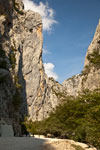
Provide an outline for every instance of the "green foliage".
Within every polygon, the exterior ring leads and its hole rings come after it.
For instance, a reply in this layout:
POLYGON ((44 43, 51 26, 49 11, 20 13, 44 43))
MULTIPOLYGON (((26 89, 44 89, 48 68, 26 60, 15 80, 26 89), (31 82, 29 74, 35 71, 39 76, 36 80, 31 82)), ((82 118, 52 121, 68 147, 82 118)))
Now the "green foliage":
POLYGON ((80 146, 79 146, 72 144, 72 147, 76 148, 74 149, 77 150, 85 150, 80 146))
POLYGON ((22 87, 22 85, 18 83, 16 83, 16 87, 17 89, 21 89, 22 87))
MULTIPOLYGON (((87 90, 83 92, 83 95, 81 95, 75 99, 67 101, 64 105, 59 105, 61 106, 57 107, 56 111, 50 114, 50 117, 44 120, 45 121, 33 122, 31 120, 31 124, 30 122, 26 123, 27 127, 31 133, 42 134, 46 135, 48 132, 56 137, 60 137, 61 138, 64 134, 64 137, 75 140, 80 142, 84 142, 88 144, 91 144, 99 149, 100 147, 100 94, 98 91, 92 92, 91 92, 88 90, 87 90)), ((81 149, 78 146, 77 150, 81 149)))
POLYGON ((37 122, 37 120, 34 124, 30 119, 30 121, 24 120, 26 121, 22 123, 25 125, 25 126, 28 132, 32 133, 33 134, 40 134, 41 128, 41 126, 42 122, 37 122), (40 123, 40 124, 39 125, 39 123, 40 123))
POLYGON ((12 51, 9 55, 9 59, 11 66, 13 70, 15 69, 16 61, 15 53, 13 52, 12 51))
POLYGON ((88 75, 88 74, 90 71, 90 66, 88 65, 86 65, 84 69, 81 73, 83 75, 88 75))
POLYGON ((18 51, 12 46, 11 45, 11 50, 14 52, 18 51))
POLYGON ((87 58, 91 64, 93 64, 95 67, 100 68, 100 58, 99 49, 97 49, 93 51, 93 53, 88 55, 87 58))
POLYGON ((90 71, 90 65, 86 65, 84 69, 81 73, 82 77, 83 76, 82 80, 82 84, 84 84, 84 82, 86 82, 88 75, 90 71))
POLYGON ((19 79, 18 75, 14 75, 14 77, 15 85, 17 89, 21 89, 22 87, 23 86, 19 83, 19 79))

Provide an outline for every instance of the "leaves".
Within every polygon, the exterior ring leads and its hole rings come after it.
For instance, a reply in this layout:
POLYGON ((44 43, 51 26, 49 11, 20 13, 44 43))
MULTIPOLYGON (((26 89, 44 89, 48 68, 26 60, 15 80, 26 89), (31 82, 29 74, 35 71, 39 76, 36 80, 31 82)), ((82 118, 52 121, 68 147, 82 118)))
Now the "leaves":
POLYGON ((36 132, 38 134, 42 134, 46 135, 49 133, 55 136, 55 137, 59 137, 61 138, 64 134, 64 137, 75 140, 80 142, 84 142, 92 145, 98 148, 100 147, 100 93, 97 91, 93 92, 85 91, 84 93, 75 99, 67 101, 64 105, 59 105, 59 107, 57 107, 56 111, 50 114, 50 117, 46 119, 43 121, 35 122, 31 122, 31 131, 33 127, 35 129, 34 132, 36 132))

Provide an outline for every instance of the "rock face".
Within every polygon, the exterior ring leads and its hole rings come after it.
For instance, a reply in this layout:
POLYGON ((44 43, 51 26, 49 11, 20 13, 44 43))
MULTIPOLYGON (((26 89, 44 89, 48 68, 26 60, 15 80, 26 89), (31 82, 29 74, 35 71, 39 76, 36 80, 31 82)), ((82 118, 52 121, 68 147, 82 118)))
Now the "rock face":
POLYGON ((79 93, 86 89, 92 90, 97 89, 99 89, 100 87, 100 20, 99 23, 97 27, 96 31, 94 35, 94 37, 87 51, 86 58, 85 56, 84 68, 81 74, 79 75, 73 76, 73 77, 68 79, 63 82, 63 86, 66 88, 66 92, 68 92, 68 94, 73 96, 77 96, 78 94, 79 93))
POLYGON ((86 144, 78 142, 76 142, 72 140, 68 140, 54 139, 49 139, 48 141, 44 143, 43 148, 43 150, 78 150, 76 149, 85 150, 98 150, 94 147, 90 146, 90 147, 86 144))
POLYGON ((83 83, 83 87, 92 90, 100 88, 100 21, 99 19, 99 23, 97 27, 96 31, 94 35, 94 37, 88 49, 85 60, 83 74, 84 76, 83 81, 85 78, 85 82, 83 83), (84 74, 85 72, 85 76, 84 74))
POLYGON ((4 5, 4 9, 0 9, 1 14, 0 17, 0 27, 1 49, 2 55, 0 58, 0 108, 0 113, 1 117, 6 118, 4 117, 11 118, 15 118, 13 114, 17 114, 16 119, 20 120, 26 115, 28 114, 30 119, 35 120, 40 120, 46 118, 52 110, 54 110, 56 106, 61 102, 58 99, 58 97, 62 97, 61 100, 65 99, 60 95, 65 92, 63 92, 63 86, 56 82, 52 78, 48 78, 45 73, 42 60, 42 46, 43 42, 42 33, 42 22, 41 17, 38 13, 30 11, 24 11, 24 7, 21 0, 15 0, 7 1, 7 6, 5 5, 5 1, 1 0, 0 3, 0 8, 3 8, 4 5))
POLYGON ((82 79, 81 75, 74 75, 74 76, 68 79, 63 82, 63 86, 64 86, 68 95, 71 95, 76 97, 77 96, 78 96, 79 89, 81 88, 81 83, 82 79))
POLYGON ((18 133, 20 134, 20 127, 19 123, 21 118, 20 114, 19 101, 19 97, 16 95, 19 94, 20 96, 20 91, 17 87, 14 79, 15 77, 15 73, 14 69, 15 61, 14 53, 12 52, 12 48, 11 44, 10 37, 9 33, 13 25, 13 19, 17 17, 16 12, 14 9, 14 4, 16 3, 12 0, 13 1, 0 0, 0 119, 2 118, 6 118, 6 120, 9 120, 13 126, 14 131, 15 135, 18 133))
POLYGON ((17 129, 20 130, 19 123, 24 117, 25 115, 29 115, 29 118, 33 120, 41 120, 49 116, 49 113, 54 110, 59 104, 66 100, 67 96, 71 95, 73 96, 77 96, 79 91, 80 93, 84 89, 88 88, 92 90, 99 87, 100 83, 100 77, 99 79, 100 70, 99 66, 100 62, 100 22, 97 28, 94 38, 89 48, 86 56, 84 69, 81 75, 77 75, 65 81, 62 85, 57 82, 52 78, 48 78, 44 71, 42 59, 42 46, 43 42, 42 33, 42 22, 41 17, 38 13, 31 11, 25 11, 24 6, 21 0, 0 0, 0 116, 3 118, 7 118, 11 120, 16 134, 17 133, 17 129), (12 121, 15 119, 17 121, 12 121))
POLYGON ((30 119, 35 120, 41 120, 47 117, 51 111, 55 109, 55 108, 60 102, 60 100, 58 100, 57 90, 62 93, 63 91, 63 86, 53 80, 48 78, 45 73, 44 70, 42 59, 42 46, 43 42, 42 33, 42 22, 41 17, 38 13, 30 11, 24 11, 21 6, 21 3, 18 3, 16 0, 17 4, 16 3, 16 7, 20 8, 17 12, 17 18, 13 19, 13 25, 9 33, 11 45, 15 52, 16 63, 15 66, 15 74, 17 74, 18 80, 18 84, 22 85, 21 91, 23 100, 21 107, 21 114, 26 115, 28 114, 30 119), (56 87, 56 94, 54 91, 54 87, 56 87))

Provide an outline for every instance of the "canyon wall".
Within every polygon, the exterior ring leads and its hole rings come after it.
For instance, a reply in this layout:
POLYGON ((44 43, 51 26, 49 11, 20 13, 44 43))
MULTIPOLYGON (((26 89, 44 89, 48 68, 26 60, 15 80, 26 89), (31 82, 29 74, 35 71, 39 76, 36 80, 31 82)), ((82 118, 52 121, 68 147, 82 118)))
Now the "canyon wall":
POLYGON ((54 111, 57 106, 67 100, 67 96, 78 96, 79 93, 86 89, 92 90, 96 89, 100 87, 100 45, 100 21, 95 34, 92 42, 89 47, 86 55, 84 69, 80 75, 76 75, 71 78, 64 81, 62 85, 60 84, 52 78, 48 78, 45 73, 42 58, 42 47, 43 43, 42 30, 42 20, 40 14, 32 11, 25 11, 24 6, 21 0, 0 0, 0 114, 1 118, 5 118, 11 121, 13 125, 15 130, 21 127, 14 127, 19 125, 23 118, 28 115, 29 119, 36 120, 42 120, 48 117, 51 111, 54 111))

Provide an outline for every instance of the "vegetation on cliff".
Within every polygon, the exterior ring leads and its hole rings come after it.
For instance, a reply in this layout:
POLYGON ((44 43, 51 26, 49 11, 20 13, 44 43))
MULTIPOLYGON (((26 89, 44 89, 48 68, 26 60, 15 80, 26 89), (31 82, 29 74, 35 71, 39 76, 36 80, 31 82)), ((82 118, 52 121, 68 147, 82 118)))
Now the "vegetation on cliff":
POLYGON ((89 92, 88 90, 83 92, 85 93, 82 95, 81 95, 75 99, 68 101, 62 105, 58 106, 55 112, 51 113, 49 118, 48 118, 43 121, 35 122, 29 121, 29 122, 27 121, 24 123, 26 126, 29 132, 36 134, 41 134, 46 135, 49 133, 56 137, 72 139, 77 141, 86 143, 90 145, 92 145, 98 148, 100 147, 100 94, 98 91, 100 90, 93 91, 95 92, 89 92))
POLYGON ((100 56, 99 49, 96 49, 95 51, 95 48, 92 54, 88 54, 87 58, 91 64, 95 67, 99 69, 100 67, 100 56))

